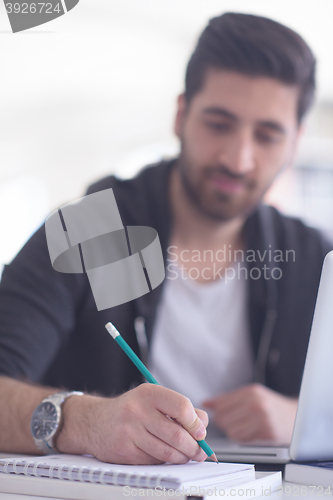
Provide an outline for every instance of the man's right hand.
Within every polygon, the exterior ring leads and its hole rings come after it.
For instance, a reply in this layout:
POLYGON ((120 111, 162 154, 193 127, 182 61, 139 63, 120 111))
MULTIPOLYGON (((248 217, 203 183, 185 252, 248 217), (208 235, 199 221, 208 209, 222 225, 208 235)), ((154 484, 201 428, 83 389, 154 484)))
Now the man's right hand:
POLYGON ((69 453, 92 454, 97 458, 105 462, 125 464, 156 464, 164 462, 179 463, 185 463, 189 460, 204 461, 207 457, 195 440, 205 439, 208 416, 203 410, 194 409, 189 399, 174 391, 163 387, 146 383, 115 398, 105 398, 93 396, 73 396, 67 399, 63 405, 64 413, 64 424, 57 438, 56 445, 59 451, 69 453))

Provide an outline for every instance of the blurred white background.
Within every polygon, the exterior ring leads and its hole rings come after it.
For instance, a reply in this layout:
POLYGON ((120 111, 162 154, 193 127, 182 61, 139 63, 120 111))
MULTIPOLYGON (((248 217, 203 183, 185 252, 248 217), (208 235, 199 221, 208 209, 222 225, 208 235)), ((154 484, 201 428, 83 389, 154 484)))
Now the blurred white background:
POLYGON ((308 132, 302 143, 294 171, 284 174, 269 199, 287 212, 300 215, 310 223, 319 225, 330 233, 333 227, 333 73, 331 49, 333 45, 333 4, 332 0, 280 0, 276 2, 264 0, 133 0, 81 0, 77 6, 65 16, 30 31, 12 34, 3 3, 0 3, 0 142, 0 263, 8 262, 30 234, 37 228, 47 213, 63 203, 81 196, 89 183, 111 172, 128 177, 145 164, 176 153, 178 145, 171 131, 177 94, 182 91, 185 66, 197 38, 209 18, 226 11, 237 11, 268 16, 298 31, 308 42, 318 58, 318 83, 317 104, 309 119, 308 132))

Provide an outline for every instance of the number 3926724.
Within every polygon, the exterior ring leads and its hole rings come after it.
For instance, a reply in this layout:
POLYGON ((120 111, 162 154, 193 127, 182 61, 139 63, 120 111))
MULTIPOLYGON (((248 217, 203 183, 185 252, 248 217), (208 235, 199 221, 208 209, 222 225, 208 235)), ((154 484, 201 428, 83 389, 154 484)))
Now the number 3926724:
POLYGON ((54 5, 51 3, 21 3, 15 2, 13 3, 9 2, 5 4, 5 6, 8 14, 16 13, 17 14, 38 14, 36 13, 43 14, 51 14, 55 13, 62 14, 63 10, 60 3, 54 5))

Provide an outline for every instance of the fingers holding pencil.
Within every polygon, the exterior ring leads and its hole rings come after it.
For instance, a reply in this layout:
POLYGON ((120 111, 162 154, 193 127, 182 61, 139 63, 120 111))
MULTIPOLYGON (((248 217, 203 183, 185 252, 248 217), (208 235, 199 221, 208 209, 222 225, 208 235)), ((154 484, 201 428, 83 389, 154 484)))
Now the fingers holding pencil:
MULTIPOLYGON (((192 436, 194 431, 196 441, 206 455, 217 463, 218 463, 217 457, 213 451, 205 441, 204 438, 206 434, 205 426, 201 422, 194 414, 194 409, 190 401, 185 397, 177 393, 182 399, 182 403, 184 412, 181 412, 182 416, 181 421, 178 416, 173 416, 167 411, 166 415, 170 416, 186 429, 192 436)), ((108 332, 128 356, 135 365, 150 384, 159 385, 157 381, 123 338, 115 326, 110 322, 105 325, 105 327, 108 332)))
POLYGON ((163 394, 164 394, 163 398, 155 398, 155 394, 156 388, 152 389, 148 386, 142 390, 149 390, 149 395, 153 400, 155 399, 156 408, 162 413, 168 416, 178 423, 196 440, 201 440, 205 438, 206 434, 206 427, 208 424, 208 415, 203 410, 199 410, 202 418, 199 418, 190 400, 184 396, 172 390, 164 388, 163 394))
MULTIPOLYGON (((206 456, 193 436, 178 423, 168 418, 170 414, 177 415, 182 422, 188 421, 188 416, 182 413, 190 413, 187 407, 187 398, 175 392, 160 386, 149 384, 143 384, 115 398, 98 398, 99 402, 93 425, 89 426, 93 434, 90 440, 96 444, 93 451, 94 455, 102 461, 125 464, 155 464, 167 461, 176 464, 185 463, 190 460, 204 461, 206 456)), ((192 408, 196 419, 197 415, 192 408)))

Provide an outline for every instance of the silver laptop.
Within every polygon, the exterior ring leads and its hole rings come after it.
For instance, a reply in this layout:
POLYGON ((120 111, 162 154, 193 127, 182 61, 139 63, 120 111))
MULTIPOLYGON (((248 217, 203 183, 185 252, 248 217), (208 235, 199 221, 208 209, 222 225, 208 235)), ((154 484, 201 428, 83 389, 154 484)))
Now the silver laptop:
POLYGON ((290 459, 300 461, 333 459, 333 250, 325 258, 323 266, 311 332, 302 381, 298 406, 290 448, 283 446, 270 446, 268 442, 245 444, 237 444, 221 436, 218 430, 211 426, 208 431, 207 441, 216 454, 219 460, 233 462, 278 463, 287 463, 290 459))

